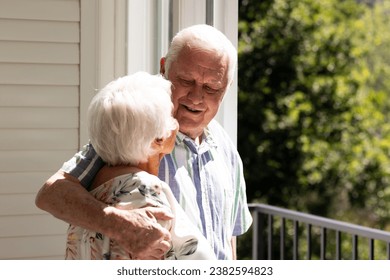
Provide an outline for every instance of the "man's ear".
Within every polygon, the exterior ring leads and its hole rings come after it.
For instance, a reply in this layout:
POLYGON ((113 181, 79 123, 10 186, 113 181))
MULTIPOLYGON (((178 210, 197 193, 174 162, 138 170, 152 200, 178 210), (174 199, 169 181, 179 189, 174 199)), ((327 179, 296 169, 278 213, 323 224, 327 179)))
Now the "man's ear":
POLYGON ((160 60, 160 74, 164 76, 165 74, 165 57, 162 57, 160 60))

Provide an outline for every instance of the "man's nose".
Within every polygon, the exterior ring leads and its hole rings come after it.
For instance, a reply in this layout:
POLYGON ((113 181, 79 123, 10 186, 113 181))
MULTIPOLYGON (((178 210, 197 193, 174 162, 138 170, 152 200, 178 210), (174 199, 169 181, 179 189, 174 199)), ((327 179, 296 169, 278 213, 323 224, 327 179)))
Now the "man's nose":
POLYGON ((199 104, 203 102, 204 93, 203 88, 203 87, 198 85, 194 85, 190 90, 188 94, 188 99, 190 99, 193 103, 194 104, 199 104))

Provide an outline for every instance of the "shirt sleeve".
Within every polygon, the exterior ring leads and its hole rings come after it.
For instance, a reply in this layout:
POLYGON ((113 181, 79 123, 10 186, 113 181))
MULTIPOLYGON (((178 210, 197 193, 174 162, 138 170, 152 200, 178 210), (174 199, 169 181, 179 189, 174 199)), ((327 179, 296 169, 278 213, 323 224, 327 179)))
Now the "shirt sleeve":
POLYGON ((241 159, 237 153, 237 172, 236 185, 237 187, 235 195, 235 201, 237 201, 237 208, 235 212, 235 221, 233 229, 233 236, 237 236, 243 234, 248 230, 252 223, 252 217, 247 203, 246 186, 243 173, 243 168, 241 159))
POLYGON ((62 171, 71 175, 79 180, 81 184, 88 190, 93 180, 97 173, 105 164, 101 158, 97 154, 92 145, 90 143, 86 145, 69 160, 70 161, 65 162, 61 168, 62 171))

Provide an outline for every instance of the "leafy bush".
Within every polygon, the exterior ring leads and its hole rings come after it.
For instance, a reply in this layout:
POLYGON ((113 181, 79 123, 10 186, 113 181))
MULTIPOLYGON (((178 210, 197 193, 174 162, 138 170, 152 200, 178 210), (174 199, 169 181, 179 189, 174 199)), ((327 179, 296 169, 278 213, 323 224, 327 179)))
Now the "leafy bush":
POLYGON ((249 200, 261 202, 383 229, 390 229, 390 137, 390 40, 389 21, 390 1, 370 1, 370 6, 363 1, 345 0, 264 0, 260 1, 240 0, 239 31, 239 55, 238 74, 239 78, 238 147, 244 163, 249 200))

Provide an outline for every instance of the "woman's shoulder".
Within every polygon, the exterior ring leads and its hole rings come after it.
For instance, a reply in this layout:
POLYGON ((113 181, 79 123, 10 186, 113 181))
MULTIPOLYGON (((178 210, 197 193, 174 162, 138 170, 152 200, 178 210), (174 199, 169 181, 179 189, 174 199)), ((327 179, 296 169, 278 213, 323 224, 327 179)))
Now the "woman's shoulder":
POLYGON ((153 185, 161 185, 167 184, 161 180, 156 176, 152 174, 145 171, 140 171, 135 173, 134 172, 134 177, 138 178, 141 183, 148 186, 153 185))

